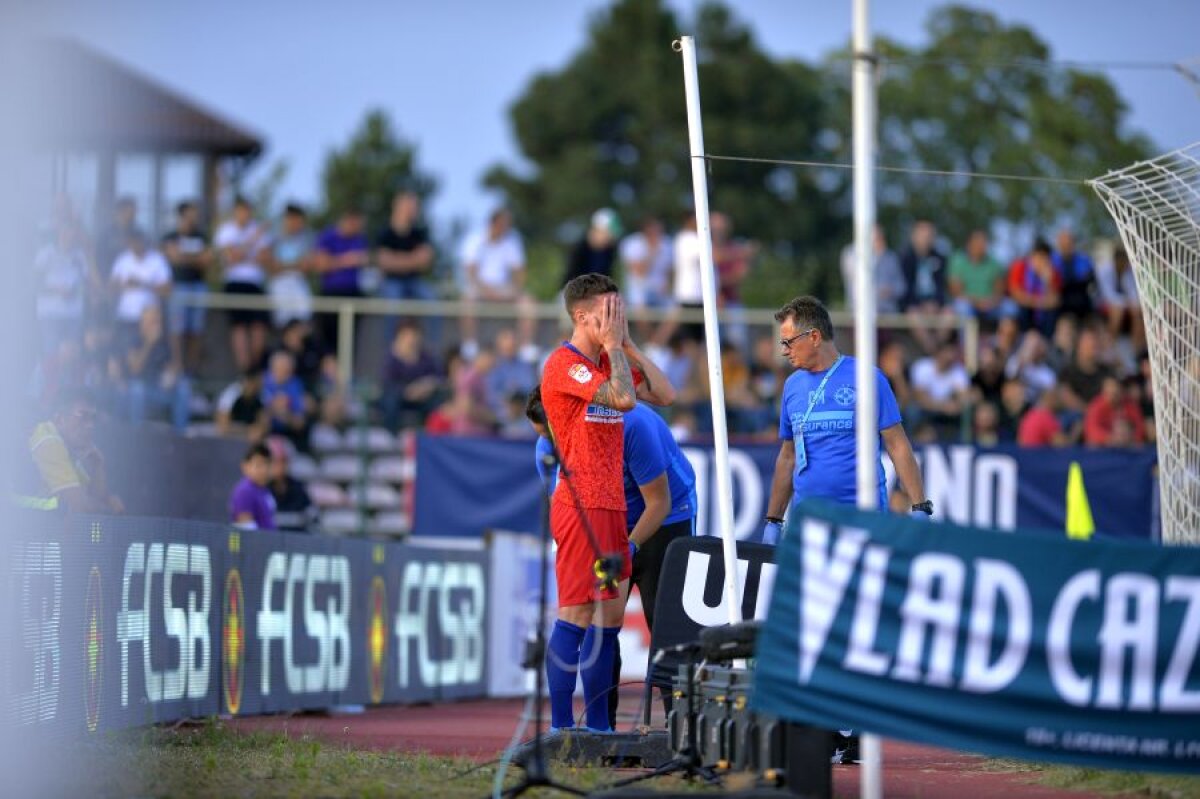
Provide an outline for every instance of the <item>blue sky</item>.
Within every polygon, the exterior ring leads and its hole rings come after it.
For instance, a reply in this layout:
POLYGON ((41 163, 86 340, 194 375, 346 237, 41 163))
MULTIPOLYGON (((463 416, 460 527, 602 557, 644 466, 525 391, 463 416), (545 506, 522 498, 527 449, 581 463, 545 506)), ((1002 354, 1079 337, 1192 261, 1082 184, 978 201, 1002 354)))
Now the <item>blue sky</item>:
MULTIPOLYGON (((608 4, 599 0, 511 0, 507 2, 342 0, 318 5, 276 0, 211 0, 199 3, 67 0, 43 6, 41 24, 51 32, 71 34, 258 132, 269 142, 264 164, 286 156, 292 167, 283 193, 304 202, 317 201, 320 165, 325 151, 344 142, 369 107, 382 106, 390 112, 405 136, 419 145, 421 163, 439 178, 442 187, 432 211, 441 221, 460 216, 476 223, 494 202, 478 185, 487 165, 518 158, 505 111, 535 73, 561 67, 585 40, 588 17, 608 4)), ((990 0, 973 4, 1034 28, 1060 59, 1177 61, 1200 56, 1200 2, 1169 0, 1094 0, 990 0)), ((748 0, 734 4, 768 50, 780 56, 814 59, 849 40, 850 0, 748 0)), ((1200 88, 1169 72, 1110 71, 1133 111, 1132 123, 1165 151, 1200 139, 1200 88)), ((940 4, 926 0, 877 0, 873 5, 873 30, 912 43, 920 42, 926 12, 940 4)), ((696 3, 674 0, 671 4, 689 18, 696 3)))

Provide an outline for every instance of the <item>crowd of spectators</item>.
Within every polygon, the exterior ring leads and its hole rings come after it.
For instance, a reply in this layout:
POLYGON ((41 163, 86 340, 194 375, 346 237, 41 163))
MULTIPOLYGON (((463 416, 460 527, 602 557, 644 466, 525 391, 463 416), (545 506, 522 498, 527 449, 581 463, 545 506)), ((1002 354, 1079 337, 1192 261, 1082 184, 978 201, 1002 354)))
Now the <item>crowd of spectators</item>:
MULTIPOLYGON (((385 229, 368 232, 362 211, 344 207, 324 230, 312 230, 305 208, 289 204, 276 220, 260 220, 250 202, 239 197, 210 240, 195 203, 180 203, 171 230, 157 242, 136 226, 136 204, 122 200, 107 228, 92 236, 65 200, 59 202, 35 265, 40 359, 31 391, 40 400, 65 390, 86 390, 99 407, 135 422, 159 416, 183 431, 208 414, 218 432, 259 442, 269 435, 288 442, 289 451, 308 451, 315 429, 346 430, 355 418, 396 431, 422 429, 435 433, 525 435, 521 409, 552 340, 539 340, 522 239, 507 209, 496 210, 460 250, 452 292, 432 280, 438 254, 414 193, 402 191, 395 196, 385 229), (426 300, 455 293, 464 302, 456 337, 436 317, 392 318, 386 326, 386 357, 370 393, 341 383, 336 316, 313 313, 313 296, 426 300), (199 303, 212 290, 261 300, 260 307, 234 307, 228 314, 228 352, 239 377, 222 388, 197 385, 213 337, 204 335, 210 313, 199 303), (517 311, 509 322, 484 328, 480 303, 501 303, 517 311)), ((1154 441, 1153 408, 1143 325, 1129 261, 1119 248, 1093 263, 1067 228, 1056 233, 1053 246, 1040 239, 1006 267, 992 255, 987 231, 973 230, 958 247, 948 247, 931 221, 919 220, 896 251, 877 228, 873 250, 878 311, 908 321, 907 327, 886 327, 880 342, 880 361, 917 441, 973 441, 983 444, 1130 446, 1154 441), (967 317, 979 321, 978 370, 971 375, 956 323, 967 317)), ((635 319, 641 309, 700 308, 700 243, 693 220, 686 216, 673 236, 662 218, 645 218, 626 236, 614 211, 600 208, 565 254, 562 282, 588 271, 619 278, 635 319)), ((722 371, 731 432, 767 440, 776 434, 778 401, 786 374, 772 330, 746 324, 740 288, 754 273, 759 247, 735 234, 731 217, 714 211, 710 224, 722 317, 722 371)), ((649 353, 679 388, 680 400, 670 420, 678 434, 702 436, 712 428, 702 325, 635 320, 649 353)), ((853 253, 848 247, 841 258, 847 305, 853 307, 853 253)))
MULTIPOLYGON (((914 324, 911 336, 883 335, 879 360, 918 442, 964 440, 987 446, 1008 443, 1030 446, 1128 447, 1154 442, 1153 402, 1143 320, 1128 256, 1118 247, 1097 262, 1079 249, 1071 229, 1057 231, 1054 247, 1041 238, 1007 267, 991 255, 987 231, 972 230, 959 250, 947 255, 940 250, 934 224, 921 220, 912 227, 910 240, 898 255, 889 249, 881 231, 876 230, 874 255, 877 272, 877 302, 881 311, 927 320, 947 315, 978 320, 981 335, 975 375, 967 374, 961 339, 944 328, 914 324)), ((851 252, 843 257, 843 274, 852 275, 851 252)), ((847 302, 852 304, 852 279, 847 279, 847 302)))

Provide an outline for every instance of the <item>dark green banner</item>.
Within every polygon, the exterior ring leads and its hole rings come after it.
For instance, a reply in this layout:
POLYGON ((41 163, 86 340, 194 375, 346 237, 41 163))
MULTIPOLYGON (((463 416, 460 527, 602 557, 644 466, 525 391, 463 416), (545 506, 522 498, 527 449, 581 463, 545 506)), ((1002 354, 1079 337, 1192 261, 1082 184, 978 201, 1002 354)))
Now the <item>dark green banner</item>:
POLYGON ((863 512, 847 507, 811 504, 794 516, 776 557, 777 577, 759 652, 755 704, 774 715, 833 728, 853 728, 892 737, 970 751, 1107 768, 1200 772, 1200 549, 1096 540, 1081 542, 1021 532, 1004 533, 863 512))

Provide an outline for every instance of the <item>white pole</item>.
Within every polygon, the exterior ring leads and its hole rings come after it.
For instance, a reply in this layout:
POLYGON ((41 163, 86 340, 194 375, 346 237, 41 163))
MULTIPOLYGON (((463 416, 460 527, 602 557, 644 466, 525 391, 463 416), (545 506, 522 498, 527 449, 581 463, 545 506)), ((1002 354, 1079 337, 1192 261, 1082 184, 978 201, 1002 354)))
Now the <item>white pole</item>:
POLYGON ((736 565, 736 543, 733 519, 731 475, 728 456, 728 441, 716 301, 716 280, 713 261, 701 115, 695 42, 692 36, 682 36, 677 46, 683 57, 684 75, 697 232, 700 245, 702 291, 714 439, 717 517, 717 528, 722 538, 725 575, 725 597, 729 622, 738 624, 742 619, 740 601, 741 593, 736 565))
MULTIPOLYGON (((875 75, 869 19, 869 0, 853 0, 853 124, 855 267, 856 445, 857 506, 863 509, 878 509, 878 452, 877 397, 875 377, 876 361, 876 301, 873 264, 873 231, 875 223, 875 189, 874 180, 876 125, 875 75)), ((861 777, 860 794, 863 799, 882 799, 882 746, 879 736, 863 734, 861 738, 861 777)))

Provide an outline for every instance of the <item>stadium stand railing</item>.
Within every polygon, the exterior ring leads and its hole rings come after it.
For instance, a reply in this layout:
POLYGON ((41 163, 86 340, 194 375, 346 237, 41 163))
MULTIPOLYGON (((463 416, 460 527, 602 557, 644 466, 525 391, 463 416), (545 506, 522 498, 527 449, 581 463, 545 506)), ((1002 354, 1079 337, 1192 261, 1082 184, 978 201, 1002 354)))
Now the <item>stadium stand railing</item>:
MULTIPOLYGON (((367 298, 312 297, 313 315, 336 314, 339 333, 336 350, 339 382, 351 397, 350 428, 341 432, 318 421, 309 432, 309 452, 294 452, 289 465, 292 476, 305 483, 318 514, 317 528, 334 535, 402 536, 410 532, 413 509, 411 501, 415 468, 416 430, 393 432, 372 422, 365 410, 379 390, 378 373, 362 362, 368 355, 376 360, 387 351, 387 341, 380 335, 387 317, 440 322, 443 329, 455 325, 467 306, 458 300, 394 300, 367 298), (365 335, 361 320, 371 320, 378 326, 375 335, 365 335)), ((917 327, 958 331, 967 370, 975 374, 980 330, 976 320, 946 315, 924 318, 895 314, 878 317, 880 332, 903 335, 917 327)), ((200 305, 216 311, 273 309, 271 298, 215 293, 174 298, 180 303, 200 305)), ((750 343, 764 336, 777 337, 774 310, 745 308, 732 315, 721 311, 719 320, 744 326, 750 343)), ((542 352, 565 332, 567 320, 560 304, 547 302, 534 306, 542 352)), ((630 314, 631 324, 673 322, 683 324, 704 322, 699 309, 638 310, 630 314)), ((482 329, 514 323, 522 312, 513 305, 479 302, 473 309, 482 329)), ((853 315, 846 311, 833 311, 832 316, 841 341, 852 342, 853 315)), ((236 377, 229 372, 209 381, 213 386, 236 377)), ((448 337, 457 343, 456 328, 448 337)))

